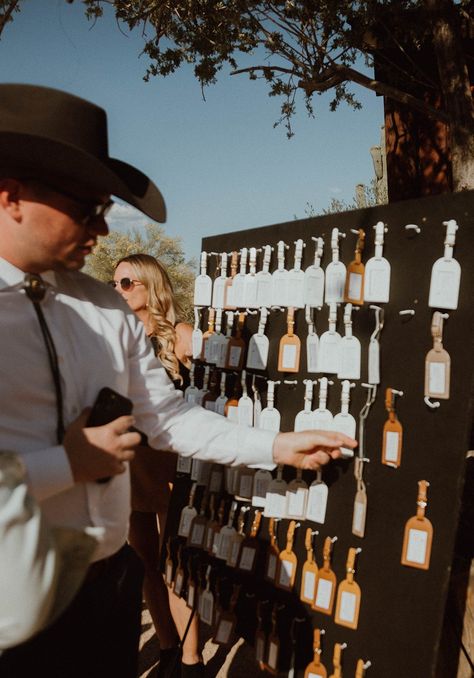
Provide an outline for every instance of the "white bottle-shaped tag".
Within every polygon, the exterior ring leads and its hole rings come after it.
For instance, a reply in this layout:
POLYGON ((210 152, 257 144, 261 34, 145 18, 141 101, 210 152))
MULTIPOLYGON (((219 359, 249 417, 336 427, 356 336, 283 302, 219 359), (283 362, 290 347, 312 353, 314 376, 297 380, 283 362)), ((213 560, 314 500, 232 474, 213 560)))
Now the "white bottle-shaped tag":
POLYGON ((265 501, 265 516, 267 517, 280 518, 281 519, 286 517, 286 499, 287 483, 282 479, 283 466, 279 466, 277 472, 277 478, 273 479, 269 485, 265 501))
POLYGON ((266 245, 263 249, 264 254, 263 257, 262 270, 256 273, 257 281, 257 306, 261 308, 265 307, 269 308, 272 304, 272 291, 273 281, 272 276, 269 270, 270 265, 272 248, 270 245, 266 245))
POLYGON ((232 301, 236 308, 244 308, 244 289, 246 276, 248 249, 245 247, 240 250, 240 272, 234 276, 232 288, 232 301))
POLYGON ((246 275, 244 283, 243 300, 243 306, 246 308, 257 308, 258 304, 257 300, 258 284, 256 273, 257 255, 257 251, 255 247, 251 247, 249 250, 249 271, 246 275))
POLYGON ((188 503, 188 505, 183 508, 181 512, 179 524, 178 529, 178 534, 179 536, 187 538, 189 535, 192 521, 195 516, 197 516, 197 512, 193 505, 197 484, 198 483, 193 483, 190 492, 188 503))
POLYGON ((338 379, 360 379, 361 365, 361 346, 360 342, 352 333, 352 303, 345 304, 344 318, 345 336, 341 339, 340 346, 338 379))
POLYGON ((223 252, 225 253, 221 253, 220 274, 214 281, 213 288, 212 302, 212 306, 217 309, 223 309, 224 307, 226 286, 227 280, 227 253, 223 252))
POLYGON ((343 302, 344 298, 344 292, 347 272, 346 267, 340 260, 339 255, 339 238, 345 237, 345 234, 339 232, 339 228, 333 228, 331 239, 332 259, 331 263, 327 266, 325 276, 325 302, 328 304, 335 302, 343 302))
POLYGON ((380 346, 379 339, 384 323, 384 314, 383 309, 377 306, 370 306, 371 309, 375 310, 375 314, 376 326, 370 338, 368 352, 368 383, 374 385, 380 384, 380 346))
POLYGON ((238 423, 244 425, 249 426, 253 426, 253 401, 249 396, 247 391, 246 378, 246 372, 247 371, 243 370, 241 379, 242 389, 242 395, 238 402, 238 423))
POLYGON ((436 261, 432 268, 428 306, 435 308, 448 309, 457 309, 458 303, 461 273, 461 268, 458 262, 453 257, 453 250, 455 243, 456 233, 458 226, 455 220, 451 220, 442 223, 447 227, 446 232, 444 256, 436 261))
POLYGON ((296 308, 300 308, 304 307, 304 287, 305 275, 301 268, 301 264, 304 244, 302 239, 298 239, 295 243, 295 250, 294 267, 289 271, 288 278, 289 283, 288 288, 288 298, 287 300, 288 306, 292 306, 296 308))
POLYGON ((368 302, 385 303, 389 302, 390 290, 390 282, 391 268, 389 262, 383 256, 384 235, 387 230, 383 222, 379 221, 374 227, 376 232, 375 241, 375 256, 368 260, 365 268, 364 287, 364 300, 368 302))
POLYGON ((333 430, 333 414, 326 408, 327 398, 328 384, 333 384, 333 382, 328 380, 325 376, 319 379, 320 386, 319 391, 319 404, 317 409, 313 411, 313 415, 314 427, 319 430, 333 430))
MULTIPOLYGON (((334 417, 333 426, 334 430, 347 435, 351 437, 355 437, 356 427, 356 423, 354 417, 349 413, 350 393, 351 383, 347 380, 342 381, 341 404, 341 411, 334 417)), ((341 447, 341 452, 344 457, 353 457, 354 455, 353 450, 349 448, 341 447)))
POLYGON ((264 333, 268 315, 268 311, 266 307, 262 307, 260 313, 260 319, 257 334, 252 335, 249 342, 248 349, 246 366, 248 369, 265 370, 267 366, 269 349, 269 340, 264 333))
POLYGON ((320 339, 319 345, 318 364, 318 372, 337 374, 339 367, 339 350, 341 339, 340 334, 336 331, 337 315, 337 304, 331 302, 329 316, 329 330, 323 333, 320 339))
POLYGON ((287 500, 287 506, 286 510, 287 514, 287 518, 299 520, 303 520, 305 518, 308 495, 308 487, 302 476, 302 469, 297 469, 297 473, 296 478, 291 481, 288 485, 286 496, 287 500))
POLYGON ((214 411, 220 415, 225 416, 225 406, 228 399, 225 392, 226 390, 226 374, 224 371, 221 375, 220 388, 220 395, 216 400, 214 404, 214 411))
POLYGON ((278 267, 272 274, 272 305, 281 306, 288 306, 288 272, 285 268, 285 250, 288 246, 282 241, 278 241, 278 251, 277 255, 278 267))
POLYGON ((268 385, 267 396, 267 405, 261 412, 259 420, 259 428, 279 432, 280 428, 281 416, 279 411, 274 406, 274 389, 275 385, 281 383, 278 381, 268 380, 267 385, 268 385))
POLYGON ((314 308, 319 308, 323 306, 325 278, 324 272, 321 266, 321 260, 323 252, 324 241, 321 237, 315 238, 311 238, 316 241, 314 263, 306 269, 305 273, 304 292, 304 304, 314 308))
POLYGON ((215 331, 208 339, 206 343, 206 362, 213 364, 221 368, 224 366, 228 343, 226 336, 221 332, 222 318, 222 308, 218 308, 216 311, 215 331))
POLYGON ((238 505, 236 501, 233 501, 229 512, 229 516, 227 525, 221 528, 219 542, 216 557, 223 560, 227 560, 229 556, 230 548, 234 537, 237 532, 233 525, 236 510, 238 505))
POLYGON ((194 328, 192 334, 192 355, 193 359, 199 359, 202 353, 203 335, 202 331, 200 328, 200 315, 199 308, 196 307, 194 310, 195 319, 194 328))
POLYGON ((259 469, 255 474, 253 481, 252 500, 252 506, 259 508, 265 508, 266 502, 266 496, 269 486, 273 479, 269 470, 259 469))
POLYGON ((314 325, 311 312, 311 306, 307 305, 306 308, 306 320, 308 327, 308 333, 306 341, 307 373, 313 373, 318 371, 318 363, 319 339, 314 329, 314 325))
POLYGON ((317 470, 317 478, 313 482, 309 488, 306 509, 306 519, 317 523, 324 524, 326 515, 328 496, 328 486, 323 482, 321 470, 317 470))
POLYGON ((212 280, 207 274, 207 254, 204 250, 201 254, 201 262, 200 273, 195 280, 194 291, 194 306, 211 306, 212 290, 212 280))
POLYGON ((184 396, 185 401, 191 404, 195 404, 199 398, 199 389, 195 385, 195 365, 196 364, 192 363, 190 369, 189 377, 190 379, 190 385, 185 389, 184 396))
POLYGON ((304 380, 305 386, 304 405, 304 409, 299 412, 296 416, 294 424, 294 431, 298 432, 306 430, 310 430, 314 428, 314 418, 312 410, 313 388, 313 382, 310 380, 304 380))

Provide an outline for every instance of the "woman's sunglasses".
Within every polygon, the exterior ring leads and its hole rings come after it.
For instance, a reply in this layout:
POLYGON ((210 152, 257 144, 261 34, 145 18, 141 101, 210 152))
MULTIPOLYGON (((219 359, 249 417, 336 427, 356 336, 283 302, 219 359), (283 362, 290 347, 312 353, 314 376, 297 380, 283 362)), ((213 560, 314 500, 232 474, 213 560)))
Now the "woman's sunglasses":
POLYGON ((112 279, 108 284, 115 288, 116 288, 119 284, 123 291, 127 291, 137 285, 144 285, 141 281, 131 279, 127 277, 125 277, 117 281, 112 279))

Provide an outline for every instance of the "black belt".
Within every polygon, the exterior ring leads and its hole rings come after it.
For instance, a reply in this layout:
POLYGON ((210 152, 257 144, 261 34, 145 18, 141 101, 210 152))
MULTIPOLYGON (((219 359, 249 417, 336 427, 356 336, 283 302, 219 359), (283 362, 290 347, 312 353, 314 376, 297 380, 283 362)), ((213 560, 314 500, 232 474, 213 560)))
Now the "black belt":
POLYGON ((123 555, 124 551, 128 549, 128 545, 124 544, 117 552, 112 555, 92 563, 88 568, 84 581, 84 584, 94 581, 101 577, 106 575, 120 559, 123 555))

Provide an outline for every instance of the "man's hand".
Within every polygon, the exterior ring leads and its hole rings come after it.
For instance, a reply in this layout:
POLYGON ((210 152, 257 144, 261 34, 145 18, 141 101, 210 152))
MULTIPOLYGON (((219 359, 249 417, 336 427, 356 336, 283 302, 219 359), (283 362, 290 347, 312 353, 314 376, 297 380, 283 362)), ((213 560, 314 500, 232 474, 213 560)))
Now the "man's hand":
POLYGON ((102 478, 107 478, 124 472, 126 468, 125 463, 134 457, 134 449, 140 442, 140 433, 127 430, 135 423, 132 416, 123 416, 103 426, 91 427, 87 428, 86 424, 91 408, 87 408, 66 430, 63 444, 67 454, 75 482, 92 482, 102 478))
POLYGON ((273 459, 276 464, 287 465, 309 470, 317 470, 331 460, 341 457, 341 447, 353 448, 357 447, 357 441, 342 433, 330 431, 309 430, 297 432, 280 433, 276 436, 273 447, 273 459))

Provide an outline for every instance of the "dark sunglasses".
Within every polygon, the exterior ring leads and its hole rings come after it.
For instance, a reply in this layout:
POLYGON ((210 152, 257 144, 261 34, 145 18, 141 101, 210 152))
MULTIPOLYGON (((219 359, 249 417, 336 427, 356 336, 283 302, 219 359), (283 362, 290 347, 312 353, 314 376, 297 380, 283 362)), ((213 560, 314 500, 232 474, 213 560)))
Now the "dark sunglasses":
POLYGON ((22 180, 27 181, 36 182, 45 186, 56 193, 62 195, 75 202, 81 206, 83 215, 78 221, 83 225, 87 225, 96 219, 103 218, 109 213, 114 203, 114 201, 110 199, 103 203, 95 203, 90 200, 85 199, 71 193, 62 188, 57 187, 41 179, 27 177, 22 180))
POLYGON ((109 281, 109 285, 116 288, 119 284, 123 291, 127 291, 137 285, 144 285, 141 281, 131 279, 127 277, 125 277, 120 280, 113 280, 109 281))

